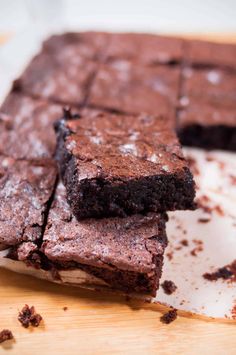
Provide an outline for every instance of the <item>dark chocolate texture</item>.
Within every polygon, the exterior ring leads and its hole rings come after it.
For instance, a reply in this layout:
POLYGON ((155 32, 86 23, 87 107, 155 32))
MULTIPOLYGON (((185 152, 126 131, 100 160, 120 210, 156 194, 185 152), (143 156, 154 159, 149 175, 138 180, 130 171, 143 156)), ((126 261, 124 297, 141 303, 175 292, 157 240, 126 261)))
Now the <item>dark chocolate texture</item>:
POLYGON ((167 218, 165 214, 148 214, 147 216, 137 215, 122 219, 118 218, 102 219, 87 219, 83 221, 78 221, 73 215, 66 200, 65 189, 61 182, 57 189, 53 203, 49 213, 47 226, 43 238, 42 250, 48 258, 51 261, 61 269, 74 269, 79 268, 105 281, 110 287, 120 289, 124 291, 147 293, 154 295, 158 287, 160 278, 163 259, 163 255, 167 242, 165 231, 165 223, 167 218))
POLYGON ((58 140, 57 158, 64 183, 67 189, 68 200, 75 215, 79 218, 91 217, 120 216, 130 215, 136 213, 156 212, 180 209, 192 209, 194 205, 194 182, 187 163, 184 158, 181 149, 174 131, 170 129, 165 117, 157 116, 150 116, 145 114, 137 116, 118 115, 107 113, 100 113, 96 118, 88 116, 73 120, 62 120, 57 124, 58 140))

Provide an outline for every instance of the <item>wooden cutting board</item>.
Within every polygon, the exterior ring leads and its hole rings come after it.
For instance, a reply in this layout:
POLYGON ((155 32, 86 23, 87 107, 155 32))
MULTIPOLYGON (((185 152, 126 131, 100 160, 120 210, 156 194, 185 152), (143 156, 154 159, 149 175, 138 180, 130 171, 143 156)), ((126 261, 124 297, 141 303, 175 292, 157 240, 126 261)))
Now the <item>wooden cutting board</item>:
MULTIPOLYGON (((205 354, 236 354, 236 322, 218 321, 199 318, 188 315, 181 315, 171 325, 164 325, 159 321, 164 309, 156 305, 152 305, 133 300, 128 300, 124 297, 60 286, 0 269, 0 330, 6 328, 11 329, 16 339, 0 344, 0 354, 24 355, 85 354, 205 354), (39 328, 26 329, 21 326, 17 319, 18 312, 26 303, 35 306, 37 311, 43 316, 43 321, 39 328), (62 309, 68 307, 67 311, 62 309)), ((200 36, 205 39, 209 38, 230 41, 236 41, 236 35, 200 36)), ((0 37, 0 43, 5 39, 0 37)))

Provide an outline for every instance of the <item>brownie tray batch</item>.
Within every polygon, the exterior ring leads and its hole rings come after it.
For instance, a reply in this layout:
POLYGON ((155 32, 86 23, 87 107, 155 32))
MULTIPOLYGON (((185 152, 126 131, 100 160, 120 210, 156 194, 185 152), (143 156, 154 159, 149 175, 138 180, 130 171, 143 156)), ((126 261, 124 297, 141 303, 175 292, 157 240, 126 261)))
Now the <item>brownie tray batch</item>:
MULTIPOLYGON (((66 273, 86 275, 86 285, 93 284, 132 293, 155 295, 161 275, 164 251, 167 245, 165 226, 167 219, 167 211, 194 209, 195 186, 191 172, 181 150, 181 143, 192 146, 236 150, 236 45, 220 44, 145 34, 84 32, 55 35, 44 42, 40 53, 36 55, 20 77, 14 81, 12 88, 0 109, 0 250, 4 250, 4 260, 19 265, 25 265, 25 272, 48 272, 54 281, 63 282, 60 275, 66 273)), ((76 277, 69 282, 82 285, 76 277)))

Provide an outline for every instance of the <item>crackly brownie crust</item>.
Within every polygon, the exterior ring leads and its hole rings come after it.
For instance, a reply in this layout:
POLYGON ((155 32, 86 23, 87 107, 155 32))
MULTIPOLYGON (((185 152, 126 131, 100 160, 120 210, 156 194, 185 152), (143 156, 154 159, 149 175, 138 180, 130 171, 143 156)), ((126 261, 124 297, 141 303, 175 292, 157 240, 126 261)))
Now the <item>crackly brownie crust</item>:
POLYGON ((25 93, 33 97, 47 99, 53 102, 64 104, 79 106, 84 104, 87 96, 87 93, 90 82, 95 74, 97 66, 96 62, 90 61, 81 56, 77 56, 75 61, 73 61, 73 56, 71 62, 65 62, 60 60, 60 57, 51 54, 50 52, 43 51, 34 57, 22 75, 13 83, 13 90, 25 93))
POLYGON ((62 34, 58 35, 54 35, 48 38, 43 44, 43 51, 47 52, 56 57, 62 63, 76 63, 77 57, 82 57, 86 59, 96 61, 101 60, 104 56, 107 47, 110 40, 111 34, 102 32, 94 32, 83 32, 79 33, 73 32, 69 32, 62 34))
POLYGON ((36 100, 19 93, 12 92, 6 98, 0 109, 0 154, 10 156, 16 159, 22 159, 49 158, 53 156, 55 151, 56 141, 55 133, 53 128, 53 124, 62 114, 62 107, 44 100, 36 100))
POLYGON ((176 64, 181 62, 183 55, 183 40, 178 38, 138 33, 114 33, 110 35, 109 41, 105 55, 105 61, 124 60, 131 60, 137 63, 145 65, 172 64, 176 64))
POLYGON ((213 42, 197 40, 191 40, 189 41, 184 41, 184 59, 187 64, 197 67, 220 67, 228 69, 235 70, 236 68, 236 60, 235 62, 236 54, 236 48, 235 44, 230 44, 213 42))
POLYGON ((57 124, 58 140, 57 158, 64 183, 67 189, 68 200, 74 213, 78 218, 110 216, 123 216, 138 213, 155 212, 179 209, 192 209, 194 205, 194 182, 174 132, 169 128, 165 118, 145 115, 133 116, 124 116, 105 113, 100 113, 95 119, 88 116, 77 119, 62 120, 57 124))
POLYGON ((159 284, 164 250, 167 244, 165 230, 166 214, 150 214, 146 216, 138 215, 133 216, 122 219, 117 218, 105 219, 87 219, 83 221, 78 221, 73 215, 66 200, 64 187, 61 182, 57 189, 53 203, 49 213, 47 226, 43 238, 42 250, 48 259, 61 269, 70 269, 79 268, 93 275, 102 279, 112 287, 126 291, 148 293, 154 295, 159 284))
POLYGON ((175 112, 175 107, 177 104, 177 99, 180 73, 180 69, 176 67, 163 66, 151 67, 145 67, 130 61, 121 60, 110 63, 101 65, 100 66, 91 86, 87 104, 94 107, 103 108, 115 111, 135 114, 145 112, 151 114, 162 114, 169 118, 173 125, 175 112))
POLYGON ((49 201, 52 195, 56 178, 56 168, 54 163, 50 160, 38 160, 32 161, 18 160, 4 156, 0 156, 0 213, 1 217, 0 222, 0 245, 5 247, 15 245, 29 241, 35 243, 40 239, 44 222, 45 214, 47 211, 49 201))
POLYGON ((236 150, 236 74, 220 69, 200 69, 186 68, 183 72, 183 80, 182 91, 180 101, 180 107, 178 113, 177 128, 178 134, 182 144, 186 145, 202 147, 208 149, 212 148, 217 149, 236 150))

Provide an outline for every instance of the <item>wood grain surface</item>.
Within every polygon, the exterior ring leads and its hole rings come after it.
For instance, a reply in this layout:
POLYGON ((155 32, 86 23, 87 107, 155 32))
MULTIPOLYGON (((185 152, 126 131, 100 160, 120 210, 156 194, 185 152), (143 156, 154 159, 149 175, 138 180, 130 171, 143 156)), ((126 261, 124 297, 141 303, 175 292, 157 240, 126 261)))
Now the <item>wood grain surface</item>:
MULTIPOLYGON (((165 310, 156 305, 145 304, 139 301, 128 300, 124 297, 60 286, 48 282, 17 274, 0 269, 0 330, 6 328, 12 330, 14 336, 14 340, 0 344, 0 354, 24 355, 85 354, 212 354, 219 354, 236 355, 236 322, 218 321, 194 317, 190 315, 179 315, 176 321, 167 326, 160 322, 160 317, 165 310), (39 328, 23 328, 17 320, 18 312, 26 303, 35 306, 37 311, 42 315, 44 320, 39 328), (67 311, 62 309, 68 307, 67 311)), ((217 36, 197 36, 199 37, 220 40, 236 41, 236 35, 221 35, 217 36)), ((5 39, 0 36, 0 44, 5 39)))

